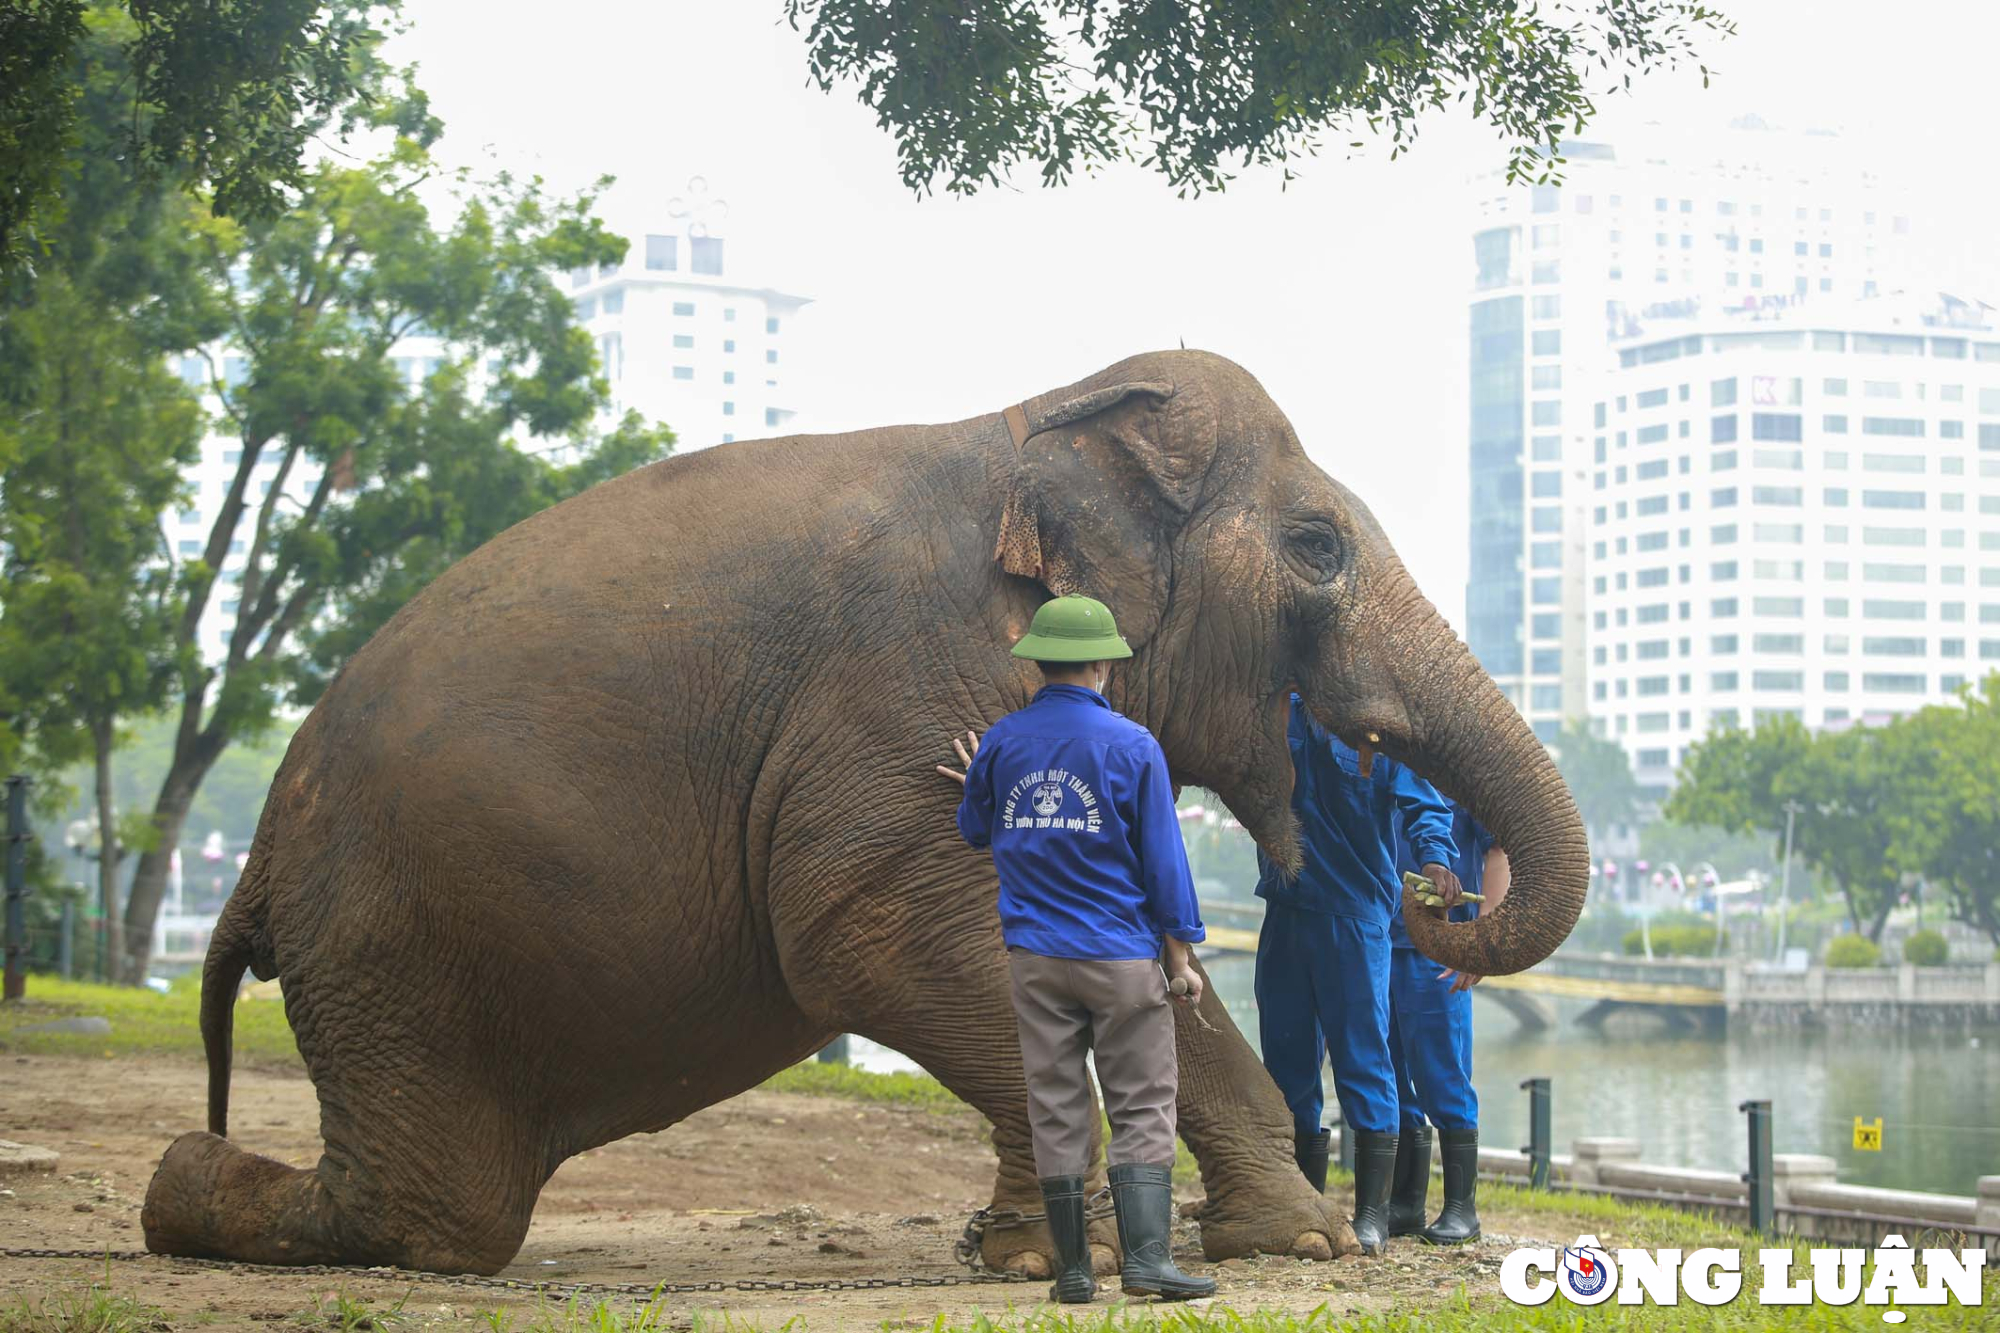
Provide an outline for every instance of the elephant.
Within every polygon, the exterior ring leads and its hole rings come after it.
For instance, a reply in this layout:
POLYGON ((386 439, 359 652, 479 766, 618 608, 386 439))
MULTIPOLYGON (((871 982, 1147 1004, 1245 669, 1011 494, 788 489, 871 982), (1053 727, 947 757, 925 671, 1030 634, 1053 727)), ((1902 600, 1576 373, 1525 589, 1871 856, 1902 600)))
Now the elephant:
MULTIPOLYGON (((199 1020, 209 1068, 208 1129, 175 1139, 150 1182, 141 1219, 152 1251, 288 1264, 363 1264, 491 1274, 518 1253, 540 1188, 565 1158, 634 1133, 660 1131, 855 1032, 908 1055, 991 1121, 995 1207, 1039 1204, 991 862, 954 834, 955 788, 933 772, 949 738, 1025 704, 1038 681, 1009 648, 1047 597, 1083 591, 1110 604, 1135 654, 1113 673, 1109 702, 1159 737, 1174 782, 1211 789, 1279 866, 1300 865, 1285 724, 1292 690, 1335 735, 1411 764, 1467 803, 1511 856, 1514 887, 1499 910, 1463 925, 1410 911, 1414 943, 1440 964, 1490 976, 1531 967, 1568 935, 1588 884, 1584 827, 1547 751, 1417 587, 1363 502, 1310 462, 1285 415, 1248 371, 1211 352, 1140 354, 1072 385, 960 422, 727 444, 639 467, 519 523, 442 573, 351 657, 298 729, 271 787, 240 884, 219 919, 204 966, 199 1020), (306 1170, 247 1153, 227 1138, 232 1003, 245 972, 282 979, 287 1015, 320 1103, 324 1155, 306 1170)), ((1287 1108, 1213 992, 1176 1016, 1180 1127, 1207 1189, 1199 1229, 1206 1256, 1352 1254, 1352 1230, 1296 1169, 1287 1108)), ((986 1262, 1027 1274, 1047 1272, 1049 1237, 1031 1225, 985 1234, 986 1262)))

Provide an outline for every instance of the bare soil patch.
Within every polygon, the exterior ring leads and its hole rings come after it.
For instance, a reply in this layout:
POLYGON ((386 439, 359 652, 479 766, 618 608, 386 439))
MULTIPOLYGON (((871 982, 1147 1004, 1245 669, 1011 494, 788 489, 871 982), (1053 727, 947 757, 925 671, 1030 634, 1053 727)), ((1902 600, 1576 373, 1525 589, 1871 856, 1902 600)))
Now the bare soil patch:
MULTIPOLYGON (((968 1215, 989 1197, 994 1159, 979 1116, 757 1090, 700 1113, 670 1130, 609 1145, 566 1163, 544 1190, 523 1250, 503 1276, 530 1282, 642 1283, 957 1275, 952 1249, 968 1215)), ((0 1137, 54 1149, 62 1155, 57 1171, 0 1177, 0 1247, 142 1250, 139 1208, 157 1158, 174 1136, 204 1123, 204 1071, 185 1057, 122 1056, 114 1059, 14 1055, 0 1063, 0 1137)), ((162 1310, 169 1325, 237 1328, 293 1319, 338 1292, 384 1311, 403 1299, 403 1327, 448 1326, 485 1330, 488 1310, 515 1310, 527 1328, 539 1305, 533 1294, 360 1274, 324 1275, 216 1270, 154 1259, 105 1263, 0 1258, 0 1291, 31 1296, 97 1282, 162 1310)), ((1321 1304, 1356 1313, 1408 1308, 1451 1297, 1462 1285, 1477 1298, 1496 1292, 1498 1264, 1522 1237, 1561 1238, 1561 1218, 1485 1214, 1486 1240, 1456 1251, 1398 1242, 1387 1259, 1314 1264, 1278 1258, 1202 1264, 1194 1227, 1181 1228, 1182 1262, 1221 1279, 1219 1304, 1303 1313, 1321 1304)), ((927 1327, 940 1312, 956 1320, 1033 1308, 1047 1289, 1036 1283, 829 1293, 733 1292, 667 1298, 678 1323, 717 1310, 769 1328, 801 1315, 809 1328, 927 1327)), ((233 1078, 231 1133, 246 1147, 302 1167, 318 1158, 317 1109, 311 1084, 300 1074, 247 1069, 233 1078)))

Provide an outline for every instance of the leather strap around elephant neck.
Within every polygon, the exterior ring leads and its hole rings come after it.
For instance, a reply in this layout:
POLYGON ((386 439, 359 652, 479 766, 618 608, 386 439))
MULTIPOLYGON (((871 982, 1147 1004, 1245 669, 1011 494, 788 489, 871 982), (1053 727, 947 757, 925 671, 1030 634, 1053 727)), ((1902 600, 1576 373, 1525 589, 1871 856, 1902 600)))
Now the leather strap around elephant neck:
POLYGON ((1022 405, 1017 404, 1007 407, 1003 413, 1016 453, 1022 449, 1029 435, 1028 423, 1022 405))

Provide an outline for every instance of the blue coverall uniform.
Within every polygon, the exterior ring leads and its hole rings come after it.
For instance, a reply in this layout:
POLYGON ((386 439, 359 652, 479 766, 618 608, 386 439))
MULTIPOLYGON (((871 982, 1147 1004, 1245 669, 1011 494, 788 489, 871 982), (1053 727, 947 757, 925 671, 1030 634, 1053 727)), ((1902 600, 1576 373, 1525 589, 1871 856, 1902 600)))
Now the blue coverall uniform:
POLYGON ((1359 753, 1313 723, 1294 694, 1287 736, 1295 774, 1292 802, 1304 843, 1304 869, 1291 881, 1260 852, 1258 893, 1268 904, 1258 946, 1255 978, 1263 1061, 1288 1103, 1298 1136, 1317 1134, 1323 1113, 1322 1052, 1331 1058, 1344 1123, 1359 1132, 1395 1134, 1398 1127, 1398 1099, 1389 1037, 1390 929, 1401 893, 1395 850, 1399 825, 1411 837, 1421 862, 1453 863, 1449 806, 1430 784, 1389 758, 1376 757, 1369 777, 1361 776, 1359 753))
POLYGON ((1037 691, 1028 706, 1003 717, 985 734, 968 770, 956 826, 970 846, 990 849, 1000 882, 999 908, 1005 945, 1049 957, 1077 960, 1157 960, 1164 935, 1192 944, 1206 939, 1191 878, 1165 754, 1150 731, 1113 710, 1103 696, 1083 686, 1050 683, 1037 691))
MULTIPOLYGON (((1454 975, 1438 976, 1445 969, 1415 950, 1406 932, 1400 906, 1391 923, 1392 956, 1390 986, 1391 1036, 1401 1127, 1420 1127, 1426 1118, 1439 1129, 1468 1130, 1477 1128, 1478 1101, 1471 1079, 1472 1048, 1471 993, 1452 990, 1454 975)), ((1456 856, 1445 862, 1468 893, 1481 893, 1485 855, 1496 844, 1491 834, 1453 800, 1451 830, 1456 856)), ((1398 838, 1396 872, 1419 871, 1425 858, 1413 849, 1408 835, 1398 838)), ((1476 917, 1478 904, 1465 902, 1450 910, 1451 920, 1462 921, 1476 917)))

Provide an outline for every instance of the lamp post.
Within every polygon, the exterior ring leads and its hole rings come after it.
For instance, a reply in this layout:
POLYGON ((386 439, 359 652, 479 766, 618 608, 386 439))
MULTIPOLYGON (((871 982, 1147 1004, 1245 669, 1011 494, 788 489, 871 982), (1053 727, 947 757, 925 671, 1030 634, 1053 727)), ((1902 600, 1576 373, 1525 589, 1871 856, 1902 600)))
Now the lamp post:
POLYGON ((1788 799, 1782 804, 1787 816, 1780 893, 1776 961, 1782 963, 1785 955, 1789 892, 1794 826, 1796 814, 1804 809, 1803 805, 1795 799, 1788 799))

